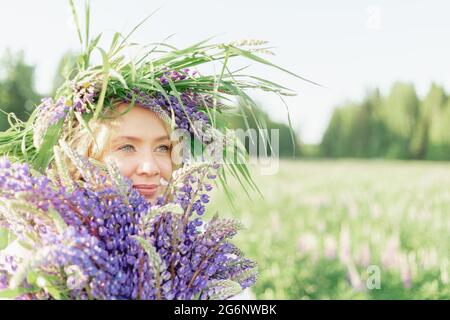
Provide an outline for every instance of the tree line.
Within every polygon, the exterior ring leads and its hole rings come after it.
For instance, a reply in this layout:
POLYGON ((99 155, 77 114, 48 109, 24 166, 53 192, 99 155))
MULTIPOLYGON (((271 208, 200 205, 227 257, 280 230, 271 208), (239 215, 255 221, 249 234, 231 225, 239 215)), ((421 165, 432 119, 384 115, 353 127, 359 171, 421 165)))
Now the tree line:
POLYGON ((9 126, 8 118, 6 114, 12 112, 22 121, 26 121, 34 108, 40 101, 42 97, 35 89, 35 67, 26 63, 24 57, 24 51, 14 53, 8 50, 0 57, 0 131, 6 130, 9 126))
POLYGON ((443 87, 433 83, 424 98, 419 98, 414 87, 411 83, 396 82, 391 88, 387 95, 383 96, 378 89, 368 91, 364 99, 360 102, 346 102, 335 109, 319 147, 319 152, 322 157, 388 158, 397 159, 450 160, 450 100, 443 87))

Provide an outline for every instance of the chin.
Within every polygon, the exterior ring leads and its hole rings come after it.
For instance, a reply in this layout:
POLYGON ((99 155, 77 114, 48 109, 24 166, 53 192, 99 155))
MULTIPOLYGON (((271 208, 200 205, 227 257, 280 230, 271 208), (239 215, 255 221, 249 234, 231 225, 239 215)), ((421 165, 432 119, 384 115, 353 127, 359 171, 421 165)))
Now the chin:
POLYGON ((144 198, 147 200, 147 201, 152 203, 153 205, 156 200, 158 196, 148 196, 144 198))

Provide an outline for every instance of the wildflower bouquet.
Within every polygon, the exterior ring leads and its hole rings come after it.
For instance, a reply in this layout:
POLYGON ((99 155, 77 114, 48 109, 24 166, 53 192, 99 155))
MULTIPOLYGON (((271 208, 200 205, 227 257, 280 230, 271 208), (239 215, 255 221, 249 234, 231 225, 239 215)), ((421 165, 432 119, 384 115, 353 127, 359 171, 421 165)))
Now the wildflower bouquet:
POLYGON ((254 284, 257 275, 256 264, 245 258, 240 250, 228 240, 242 227, 238 222, 216 216, 207 222, 201 219, 212 188, 212 182, 221 168, 219 164, 205 163, 187 164, 173 173, 173 177, 164 194, 152 205, 132 186, 131 181, 120 175, 114 163, 108 160, 105 171, 77 154, 62 141, 54 150, 57 161, 57 172, 50 178, 31 169, 27 164, 11 163, 6 157, 0 161, 0 223, 4 231, 8 230, 9 236, 0 253, 0 296, 4 298, 43 299, 225 299, 254 284), (63 162, 58 160, 67 156, 83 174, 83 182, 75 183, 67 177, 63 162))

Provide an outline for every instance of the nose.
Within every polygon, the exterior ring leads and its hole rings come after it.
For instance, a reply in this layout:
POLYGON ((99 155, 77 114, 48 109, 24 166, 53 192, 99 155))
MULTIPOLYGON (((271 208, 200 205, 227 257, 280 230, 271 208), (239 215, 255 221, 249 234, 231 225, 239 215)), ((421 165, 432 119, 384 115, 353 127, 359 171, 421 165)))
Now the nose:
POLYGON ((158 165, 154 159, 150 156, 140 162, 137 169, 137 174, 140 175, 156 176, 160 175, 160 170, 158 165))

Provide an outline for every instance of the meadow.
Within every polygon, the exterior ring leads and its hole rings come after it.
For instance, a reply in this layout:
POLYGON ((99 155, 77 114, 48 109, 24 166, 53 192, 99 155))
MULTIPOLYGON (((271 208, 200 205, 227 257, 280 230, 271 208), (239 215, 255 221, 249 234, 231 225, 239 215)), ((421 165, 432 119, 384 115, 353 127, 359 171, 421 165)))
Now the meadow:
POLYGON ((234 240, 249 257, 257 261, 259 265, 259 278, 252 290, 257 299, 450 299, 450 163, 440 162, 391 161, 375 160, 307 160, 299 161, 281 160, 278 173, 271 175, 261 175, 259 166, 251 166, 252 173, 265 198, 253 192, 251 202, 241 190, 238 200, 234 201, 237 210, 233 213, 228 204, 224 193, 217 189, 213 194, 208 216, 218 211, 221 216, 238 218, 246 227, 234 240))

